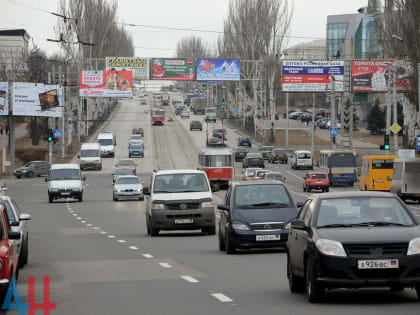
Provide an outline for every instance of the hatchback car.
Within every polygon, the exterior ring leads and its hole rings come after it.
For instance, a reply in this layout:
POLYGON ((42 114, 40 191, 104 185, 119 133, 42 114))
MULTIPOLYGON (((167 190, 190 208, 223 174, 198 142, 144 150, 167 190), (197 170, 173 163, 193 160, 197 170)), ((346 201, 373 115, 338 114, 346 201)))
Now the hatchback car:
POLYGON ((243 136, 238 139, 238 146, 252 147, 252 142, 250 137, 246 136, 243 136))
POLYGON ((134 175, 135 173, 136 175, 136 167, 137 165, 133 160, 129 159, 121 159, 123 160, 119 160, 117 164, 115 166, 116 168, 120 168, 131 169, 134 175))
POLYGON ((345 192, 313 195, 305 201, 296 219, 291 221, 287 247, 287 275, 289 282, 289 287, 292 292, 305 292, 309 302, 317 302, 324 298, 325 289, 377 287, 385 287, 400 291, 406 288, 415 288, 420 300, 420 226, 411 212, 395 194, 381 192, 353 192, 345 192))
POLYGON ((248 180, 252 180, 256 174, 257 171, 262 170, 262 168, 247 168, 243 174, 243 176, 242 180, 246 181, 248 180))
POLYGON ((274 148, 269 156, 268 161, 269 159, 269 163, 274 163, 279 162, 277 163, 287 164, 288 162, 288 155, 286 150, 284 149, 278 148, 274 148))
POLYGON ((228 254, 232 254, 238 249, 265 248, 285 247, 288 236, 287 223, 295 218, 297 214, 297 210, 293 200, 287 188, 283 183, 276 181, 260 181, 258 182, 234 182, 227 191, 224 204, 217 206, 221 210, 219 224, 219 250, 224 251, 228 254))
POLYGON ((236 147, 235 149, 234 147, 234 152, 235 162, 242 161, 245 157, 249 151, 250 150, 246 147, 236 147))
POLYGON ((212 135, 214 137, 216 137, 222 139, 222 135, 225 141, 226 139, 227 141, 227 133, 226 129, 218 128, 217 128, 213 130, 212 135))
POLYGON ((323 192, 328 192, 329 190, 329 183, 328 174, 325 172, 308 172, 305 176, 304 178, 303 189, 304 192, 310 192, 311 190, 318 189, 322 191, 323 192))
POLYGON ((184 110, 181 114, 181 118, 185 118, 186 119, 190 118, 190 111, 188 111, 184 110))
POLYGON ((277 172, 269 172, 265 174, 264 179, 267 180, 275 180, 280 181, 284 183, 285 183, 286 179, 281 173, 277 172))
POLYGON ((144 136, 144 128, 136 127, 132 129, 132 134, 137 134, 142 136, 143 138, 144 136))
POLYGON ((144 157, 144 149, 142 145, 140 144, 133 144, 129 146, 129 157, 144 157))
POLYGON ((243 168, 254 167, 264 168, 264 159, 261 153, 255 153, 249 152, 243 160, 242 163, 243 168))
POLYGON ((24 166, 14 170, 13 175, 18 179, 22 178, 23 177, 33 177, 37 176, 48 175, 49 169, 50 169, 50 165, 48 162, 44 161, 31 161, 24 165, 24 166))
POLYGON ((195 120, 194 120, 190 122, 190 131, 194 130, 198 130, 202 131, 203 128, 202 123, 202 122, 195 120))
POLYGON ((272 153, 273 147, 271 146, 261 146, 259 150, 259 152, 263 155, 261 156, 265 157, 263 158, 268 160, 272 153))
POLYGON ((266 174, 271 171, 267 170, 257 170, 254 177, 252 178, 255 180, 262 180, 264 179, 266 174))
POLYGON ((117 178, 114 185, 113 190, 113 201, 117 201, 120 199, 133 199, 144 200, 143 190, 143 186, 140 180, 137 176, 131 175, 122 175, 117 178))

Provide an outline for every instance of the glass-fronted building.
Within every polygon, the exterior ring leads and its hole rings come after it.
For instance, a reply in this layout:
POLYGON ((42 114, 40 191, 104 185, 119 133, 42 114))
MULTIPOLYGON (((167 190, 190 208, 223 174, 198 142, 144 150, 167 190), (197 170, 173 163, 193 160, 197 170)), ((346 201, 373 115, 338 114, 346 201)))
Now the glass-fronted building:
POLYGON ((326 57, 331 58, 342 57, 342 52, 344 51, 345 41, 347 31, 349 23, 328 23, 327 26, 326 57))

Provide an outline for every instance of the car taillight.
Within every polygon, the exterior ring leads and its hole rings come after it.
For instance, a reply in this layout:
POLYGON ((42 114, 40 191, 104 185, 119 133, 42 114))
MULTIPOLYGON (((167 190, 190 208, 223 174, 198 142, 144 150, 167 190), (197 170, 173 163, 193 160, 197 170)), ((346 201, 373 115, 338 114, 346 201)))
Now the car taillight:
POLYGON ((272 157, 276 157, 276 153, 275 155, 273 152, 272 157))
POLYGON ((284 183, 285 182, 285 178, 283 178, 280 180, 284 183))
POLYGON ((256 180, 259 178, 256 176, 255 175, 253 179, 256 180))

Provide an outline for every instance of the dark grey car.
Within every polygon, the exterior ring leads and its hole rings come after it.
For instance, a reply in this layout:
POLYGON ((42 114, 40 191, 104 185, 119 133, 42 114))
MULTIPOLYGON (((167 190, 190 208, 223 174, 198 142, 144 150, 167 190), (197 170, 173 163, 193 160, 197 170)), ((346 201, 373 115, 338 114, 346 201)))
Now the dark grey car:
POLYGON ((44 175, 48 175, 49 169, 50 169, 50 165, 48 162, 44 161, 31 161, 26 164, 22 167, 15 170, 13 173, 14 176, 19 179, 23 177, 27 177, 30 178, 44 175))
POLYGON ((198 130, 202 131, 202 129, 203 127, 201 122, 196 120, 190 122, 190 130, 198 130))
POLYGON ((271 154, 269 157, 269 163, 274 163, 278 162, 283 164, 283 163, 287 164, 288 162, 288 155, 286 149, 276 148, 274 149, 273 149, 271 154))
POLYGON ((248 153, 244 159, 243 158, 242 164, 243 168, 255 167, 259 167, 263 168, 265 167, 264 163, 264 159, 261 153, 248 153))

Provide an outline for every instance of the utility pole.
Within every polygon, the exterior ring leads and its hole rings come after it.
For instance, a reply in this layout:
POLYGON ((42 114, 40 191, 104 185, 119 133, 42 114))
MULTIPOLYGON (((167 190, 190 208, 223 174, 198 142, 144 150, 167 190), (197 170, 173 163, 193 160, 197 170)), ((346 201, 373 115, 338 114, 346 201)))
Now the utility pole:
POLYGON ((287 91, 286 94, 286 118, 287 122, 286 131, 286 150, 290 149, 289 148, 289 95, 287 91))
POLYGON ((13 111, 13 99, 12 101, 13 93, 13 82, 15 78, 14 72, 13 75, 12 73, 13 78, 9 79, 8 89, 9 97, 9 118, 8 116, 9 124, 9 140, 10 160, 11 158, 10 165, 10 171, 12 175, 15 168, 15 125, 13 111))
MULTIPOLYGON (((332 75, 330 75, 330 79, 332 95, 331 94, 330 105, 330 118, 331 124, 329 125, 333 128, 336 128, 336 112, 335 108, 336 106, 335 89, 335 77, 332 75)), ((332 150, 336 148, 335 143, 335 136, 334 136, 330 134, 330 147, 332 150)))
MULTIPOLYGON (((394 124, 398 124, 397 109, 397 95, 396 76, 396 72, 397 70, 394 61, 393 69, 392 74, 393 72, 393 101, 394 105, 393 112, 394 118, 393 120, 394 124)), ((394 133, 394 153, 397 157, 398 153, 398 133, 394 133)))
MULTIPOLYGON (((391 118, 391 82, 388 89, 388 90, 385 96, 386 108, 386 129, 385 133, 387 137, 390 137, 391 118)), ((389 155, 391 151, 387 151, 386 154, 389 155)))
POLYGON ((59 78, 60 76, 59 84, 61 85, 62 97, 62 108, 61 127, 61 158, 64 159, 65 155, 65 125, 66 107, 65 88, 64 83, 67 81, 65 79, 63 83, 63 79, 63 76, 62 67, 60 64, 59 69, 59 78))
POLYGON ((316 94, 314 93, 312 93, 312 124, 311 129, 312 127, 311 138, 311 147, 312 157, 314 156, 315 152, 314 135, 315 137, 315 110, 316 94))

